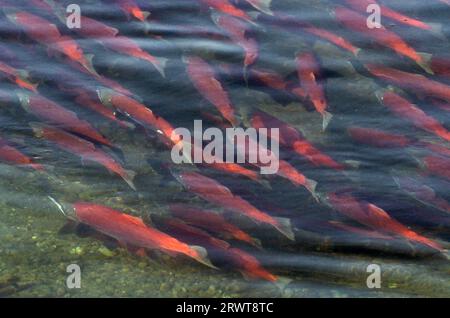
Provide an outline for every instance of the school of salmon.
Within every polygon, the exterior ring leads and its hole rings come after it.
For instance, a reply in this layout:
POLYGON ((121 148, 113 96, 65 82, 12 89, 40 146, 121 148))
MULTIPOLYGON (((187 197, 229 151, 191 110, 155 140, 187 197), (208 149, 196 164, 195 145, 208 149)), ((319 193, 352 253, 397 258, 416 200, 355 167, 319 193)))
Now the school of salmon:
MULTIPOLYGON (((212 55, 205 50, 185 50, 175 42, 174 48, 201 103, 207 105, 200 118, 223 130, 230 127, 279 128, 279 169, 276 176, 260 175, 258 169, 264 163, 211 163, 175 165, 168 160, 161 167, 173 181, 178 182, 189 197, 196 197, 198 204, 173 201, 164 206, 165 214, 143 218, 92 202, 62 202, 50 192, 47 197, 69 221, 85 225, 117 241, 123 247, 143 256, 152 249, 174 256, 190 258, 214 269, 236 270, 248 278, 278 283, 284 278, 263 265, 251 252, 277 247, 266 243, 263 233, 269 233, 280 242, 280 249, 303 244, 297 235, 299 228, 309 230, 308 223, 331 233, 346 233, 360 239, 384 242, 389 246, 404 245, 403 253, 429 257, 447 257, 450 205, 448 193, 450 178, 450 132, 437 114, 450 112, 450 56, 417 52, 413 43, 389 26, 394 24, 420 32, 428 37, 445 38, 437 25, 420 20, 391 8, 388 0, 350 0, 328 1, 329 16, 340 28, 326 28, 277 10, 279 0, 192 0, 186 1, 212 24, 208 29, 194 25, 180 25, 159 34, 152 31, 159 22, 158 6, 152 7, 152 1, 114 0, 104 6, 123 15, 123 21, 140 25, 141 36, 171 43, 170 31, 180 35, 194 33, 200 38, 217 39, 241 53, 240 67, 212 55), (261 42, 261 35, 271 29, 297 33, 300 40, 312 44, 319 41, 331 46, 357 63, 361 74, 379 83, 377 90, 372 92, 379 105, 404 125, 423 132, 419 137, 355 122, 344 133, 356 146, 377 148, 381 158, 385 149, 395 149, 413 159, 415 166, 408 174, 393 166, 390 172, 393 183, 406 195, 430 208, 430 215, 418 215, 441 228, 441 236, 435 236, 425 227, 402 223, 389 208, 360 195, 349 180, 361 168, 356 160, 346 160, 345 154, 336 159, 322 147, 309 140, 301 130, 269 110, 252 105, 240 110, 227 87, 230 79, 247 88, 274 93, 299 102, 320 116, 322 134, 330 134, 334 118, 333 97, 327 90, 327 72, 312 45, 302 46, 292 54, 291 72, 282 74, 268 65, 259 65, 260 49, 271 44, 261 42), (330 219, 297 220, 296 211, 286 212, 262 196, 232 188, 219 178, 223 174, 269 191, 281 180, 294 191, 304 191, 317 210, 331 210, 330 219), (371 47, 359 47, 360 42, 344 37, 348 31, 370 41, 374 47, 387 51, 391 59, 403 61, 408 68, 395 68, 386 63, 367 59, 364 53, 371 47), (315 168, 342 177, 341 187, 326 188, 327 179, 313 180, 310 174, 315 168), (380 5, 383 24, 380 28, 368 28, 366 8, 372 4, 380 5), (436 189, 428 182, 429 178, 438 178, 444 188, 436 189), (425 102, 434 107, 432 112, 422 106, 425 102)), ((115 127, 118 134, 136 130, 169 154, 173 146, 185 142, 172 133, 178 123, 170 122, 152 110, 152 105, 101 68, 101 52, 110 52, 137 60, 153 69, 152 77, 158 76, 162 82, 172 80, 167 70, 173 60, 142 45, 98 16, 91 16, 81 8, 80 28, 68 29, 66 6, 73 1, 35 0, 24 1, 0 0, 1 11, 0 74, 1 78, 0 101, 2 112, 18 112, 29 118, 28 131, 35 140, 51 150, 57 149, 86 161, 93 162, 112 173, 110 178, 121 178, 133 192, 152 191, 140 187, 136 173, 128 169, 115 154, 123 150, 74 109, 54 100, 47 92, 52 90, 101 117, 115 127), (32 63, 33 56, 42 52, 54 66, 48 70, 32 63), (85 39, 94 40, 97 46, 93 55, 85 39)), ((22 167, 30 173, 53 174, 41 157, 0 132, 0 160, 8 164, 22 167)), ((432 0, 447 10, 449 2, 432 0)))

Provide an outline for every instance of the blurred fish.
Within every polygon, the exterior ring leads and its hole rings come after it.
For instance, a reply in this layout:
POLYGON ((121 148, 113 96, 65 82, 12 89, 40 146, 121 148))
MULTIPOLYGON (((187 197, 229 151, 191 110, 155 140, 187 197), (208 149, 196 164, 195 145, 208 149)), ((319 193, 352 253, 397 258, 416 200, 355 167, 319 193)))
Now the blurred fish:
POLYGON ((257 239, 253 238, 248 234, 243 231, 236 226, 230 223, 221 215, 212 211, 181 204, 172 204, 169 206, 171 214, 187 223, 224 237, 227 239, 233 239, 245 242, 256 247, 260 247, 261 243, 257 239))
POLYGON ((213 68, 205 61, 198 57, 192 56, 186 57, 186 55, 183 59, 187 67, 187 73, 196 88, 201 95, 215 106, 225 119, 226 119, 234 126, 238 126, 238 119, 236 118, 234 106, 233 106, 227 93, 220 82, 217 79, 213 68))
POLYGON ((428 156, 422 159, 421 158, 421 162, 426 169, 426 171, 435 176, 443 178, 447 180, 450 180, 450 160, 447 158, 445 158, 437 156, 428 156))
POLYGON ((174 128, 164 119, 155 115, 149 108, 130 97, 126 96, 105 88, 98 88, 98 96, 103 104, 114 108, 118 111, 134 120, 148 129, 156 130, 164 139, 176 144, 181 142, 179 136, 174 136, 172 135, 174 128))
POLYGON ((323 118, 323 130, 325 130, 332 118, 332 116, 327 110, 327 103, 323 86, 319 82, 318 76, 320 75, 320 68, 317 60, 312 53, 302 53, 297 55, 296 60, 297 70, 299 79, 302 87, 313 104, 317 112, 321 114, 323 118))
POLYGON ((294 236, 289 219, 272 217, 266 213, 261 211, 252 205, 247 201, 238 196, 233 194, 229 189, 218 182, 212 179, 195 172, 182 172, 180 173, 174 173, 174 175, 179 182, 189 191, 197 195, 207 201, 223 207, 228 210, 242 214, 256 222, 266 224, 272 226, 289 239, 294 240, 294 236))
POLYGON ((172 218, 151 218, 157 224, 160 229, 176 238, 188 243, 188 244, 199 245, 204 247, 207 249, 212 249, 225 250, 231 247, 229 243, 220 239, 215 238, 208 233, 203 230, 197 228, 182 221, 172 218))
POLYGON ((33 84, 29 79, 29 75, 27 71, 23 70, 19 70, 12 67, 0 61, 0 73, 4 73, 10 81, 21 87, 29 90, 35 92, 37 92, 37 88, 38 84, 33 84))
POLYGON ((161 75, 161 76, 165 77, 165 69, 168 59, 160 57, 156 57, 145 51, 134 41, 127 37, 119 35, 114 36, 116 37, 105 37, 98 40, 106 47, 114 51, 136 58, 147 61, 152 64, 155 68, 161 75))
POLYGON ((279 128, 279 143, 288 147, 301 156, 307 158, 312 163, 317 166, 323 166, 339 170, 343 169, 345 166, 337 162, 329 156, 323 153, 307 140, 298 130, 286 123, 262 111, 258 110, 259 111, 254 111, 251 119, 252 127, 259 129, 264 128, 279 128))
POLYGON ((196 246, 190 246, 176 239, 145 224, 140 218, 129 215, 105 206, 84 202, 77 202, 73 204, 60 204, 53 199, 52 200, 64 214, 71 220, 85 224, 104 234, 113 238, 123 244, 145 249, 155 250, 159 250, 170 255, 177 255, 181 254, 189 257, 209 267, 213 267, 208 259, 206 249, 196 246))
POLYGON ((69 59, 77 63, 78 63, 91 73, 97 75, 92 63, 93 55, 85 55, 83 51, 75 41, 70 37, 61 34, 56 26, 47 20, 24 11, 19 11, 8 8, 4 9, 4 11, 8 19, 15 24, 21 26, 29 37, 37 42, 45 45, 48 49, 50 54, 57 52, 61 53, 69 59))
POLYGON ((388 133, 380 130, 360 127, 351 127, 347 129, 347 130, 351 138, 356 141, 360 143, 365 144, 376 147, 383 148, 404 148, 410 146, 413 142, 408 138, 404 136, 396 134, 388 133))
POLYGON ((400 189, 416 200, 425 204, 426 205, 433 207, 447 213, 450 213, 450 203, 444 199, 436 195, 435 191, 430 187, 415 179, 407 176, 393 176, 394 180, 400 189))
POLYGON ((212 18, 215 24, 220 28, 226 31, 229 36, 234 43, 239 46, 243 49, 245 53, 244 66, 244 77, 247 78, 247 70, 249 66, 254 64, 258 57, 259 53, 258 44, 255 39, 247 35, 248 31, 248 25, 241 20, 229 15, 212 12, 212 18))
POLYGON ((38 118, 58 126, 61 128, 86 137, 92 140, 107 146, 113 146, 111 142, 104 137, 90 124, 86 121, 79 119, 77 115, 73 112, 68 110, 54 102, 38 94, 17 91, 19 92, 16 93, 19 98, 21 104, 24 109, 38 118))
POLYGON ((278 26, 283 28, 287 28, 296 32, 300 31, 301 32, 307 33, 331 43, 351 53, 356 56, 357 56, 361 49, 355 46, 345 39, 338 35, 332 32, 322 28, 317 27, 306 21, 299 19, 301 18, 276 11, 278 12, 274 12, 274 16, 260 15, 258 17, 258 21, 265 22, 269 24, 278 26))
POLYGON ((407 119, 411 122, 417 127, 424 130, 432 133, 438 136, 447 141, 450 141, 450 132, 440 123, 435 119, 433 117, 429 116, 418 107, 399 95, 389 91, 383 92, 385 93, 378 92, 377 95, 382 103, 387 107, 395 114, 399 117, 407 119))
POLYGON ((435 74, 447 78, 445 79, 450 79, 450 57, 446 56, 434 56, 431 60, 431 67, 433 71, 435 74))
POLYGON ((236 248, 229 248, 227 255, 232 261, 237 268, 242 274, 242 275, 248 279, 262 279, 271 282, 275 283, 280 280, 278 277, 272 274, 262 267, 259 261, 255 257, 244 251, 236 248))
POLYGON ((450 103, 450 86, 444 84, 427 78, 427 77, 420 75, 399 70, 379 65, 369 64, 365 65, 369 72, 387 82, 392 83, 406 89, 411 90, 411 92, 419 96, 434 97, 440 100, 446 101, 450 103))
POLYGON ((109 171, 119 176, 134 190, 136 190, 132 180, 134 179, 135 173, 125 169, 105 152, 98 148, 93 144, 76 136, 59 129, 38 123, 30 123, 36 137, 44 139, 54 144, 60 148, 81 158, 84 163, 85 160, 95 162, 105 167, 109 171))
POLYGON ((404 136, 399 134, 395 134, 377 129, 360 127, 354 126, 347 129, 348 134, 351 138, 359 143, 380 148, 401 148, 414 147, 420 149, 420 150, 425 149, 433 153, 443 156, 450 157, 450 148, 448 148, 443 145, 438 144, 404 136))
POLYGON ((252 23, 254 23, 252 19, 247 13, 233 5, 229 0, 198 0, 207 6, 211 8, 213 8, 218 11, 232 16, 246 20, 252 23))
POLYGON ((385 17, 399 23, 424 30, 429 31, 435 32, 437 34, 441 33, 441 26, 436 24, 430 23, 426 23, 403 14, 388 7, 379 3, 379 1, 375 0, 344 0, 346 4, 355 10, 366 15, 369 5, 376 5, 380 7, 382 17, 385 17))
POLYGON ((118 119, 115 112, 110 108, 104 105, 98 101, 97 102, 98 98, 95 94, 95 97, 91 96, 89 92, 84 90, 81 88, 66 89, 61 84, 59 87, 60 90, 71 93, 71 94, 76 96, 74 101, 80 106, 88 108, 102 116, 117 124, 123 128, 132 129, 135 127, 132 123, 118 119))
POLYGON ((371 29, 367 27, 367 17, 347 8, 341 7, 337 7, 334 11, 334 15, 337 20, 347 28, 360 33, 371 38, 379 44, 391 49, 401 56, 404 56, 414 61, 428 73, 433 74, 429 64, 432 55, 423 53, 419 53, 394 32, 388 30, 383 26, 380 28, 375 28, 371 29))
POLYGON ((267 148, 261 143, 257 143, 257 147, 250 147, 250 141, 257 142, 256 140, 251 140, 250 138, 246 138, 245 142, 237 144, 237 153, 243 155, 247 163, 256 167, 261 168, 269 166, 267 163, 263 163, 260 158, 259 153, 264 153, 271 157, 273 160, 278 162, 278 170, 274 173, 277 175, 288 180, 297 187, 302 186, 311 193, 313 197, 317 200, 316 194, 315 189, 316 191, 317 182, 306 177, 303 173, 298 170, 288 162, 286 160, 280 159, 278 155, 271 150, 267 148), (250 158, 256 158, 256 161, 250 160, 250 158))
POLYGON ((150 14, 150 12, 144 11, 141 10, 138 5, 134 0, 115 0, 115 2, 127 16, 128 18, 133 17, 140 21, 144 22, 148 17, 150 14))
POLYGON ((416 233, 389 216, 387 212, 373 204, 367 202, 359 201, 349 194, 343 194, 329 193, 326 200, 334 209, 348 217, 379 232, 399 236, 415 242, 421 243, 439 251, 444 250, 439 244, 431 240, 416 233))
POLYGON ((33 163, 32 159, 27 156, 12 146, 8 144, 9 143, 0 136, 0 160, 10 164, 32 168, 39 171, 43 171, 45 170, 43 166, 39 164, 33 163))

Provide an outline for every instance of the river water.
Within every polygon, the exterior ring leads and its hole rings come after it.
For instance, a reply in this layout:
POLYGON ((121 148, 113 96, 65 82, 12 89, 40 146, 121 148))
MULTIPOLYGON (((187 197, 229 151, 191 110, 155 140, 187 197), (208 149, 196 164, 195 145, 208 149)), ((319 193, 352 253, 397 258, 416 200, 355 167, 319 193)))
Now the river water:
MULTIPOLYGON (((395 92, 439 122, 444 129, 450 129, 449 101, 433 99, 425 92, 377 77, 366 68, 370 63, 417 74, 450 86, 450 77, 429 74, 415 62, 370 37, 369 29, 358 32, 338 20, 336 9, 351 8, 351 1, 272 0, 272 15, 257 10, 244 0, 230 2, 247 13, 252 23, 239 19, 230 25, 258 43, 258 58, 244 70, 244 50, 224 29, 214 23, 218 13, 202 0, 136 1, 142 11, 152 12, 144 22, 121 10, 118 1, 57 1, 58 7, 45 7, 45 1, 18 1, 0 1, 0 62, 22 71, 16 76, 0 71, 0 132, 2 151, 0 166, 0 296, 13 297, 409 297, 450 296, 448 249, 450 236, 450 201, 448 164, 449 141, 410 119, 411 109, 395 112, 378 98, 380 92, 395 92), (67 89, 94 92, 91 99, 102 105, 95 93, 103 88, 122 87, 136 100, 172 126, 194 130, 194 120, 202 120, 204 126, 222 129, 227 123, 212 102, 205 97, 211 88, 198 89, 188 69, 188 57, 199 57, 213 69, 215 78, 230 98, 240 127, 250 127, 252 115, 263 112, 277 124, 289 125, 319 150, 341 165, 339 169, 317 164, 281 143, 279 158, 317 184, 314 193, 280 175, 259 175, 259 169, 247 164, 245 168, 257 172, 258 183, 248 177, 200 164, 174 165, 166 139, 127 112, 112 112, 108 105, 102 110, 116 116, 112 121, 75 99, 82 94, 67 89), (217 213, 261 243, 259 248, 206 228, 201 230, 256 258, 261 267, 279 278, 275 282, 249 277, 256 272, 255 268, 245 271, 229 258, 206 246, 211 260, 219 269, 210 268, 183 256, 151 251, 144 256, 131 246, 125 247, 91 224, 69 222, 48 196, 64 204, 83 202, 102 205, 143 219, 145 223, 190 244, 202 246, 202 241, 167 229, 167 220, 181 220, 169 212, 172 203, 217 213), (75 113, 111 142, 113 146, 94 145, 127 169, 135 172, 135 191, 121 178, 98 164, 64 149, 32 130, 43 123, 69 131, 70 127, 47 119, 62 116, 58 111, 36 112, 26 104, 28 94, 46 98, 36 109, 51 102, 75 113), (231 210, 226 200, 220 205, 184 187, 177 176, 190 170, 211 178, 271 217, 280 217, 289 220, 294 237, 290 240, 273 227, 257 222, 231 210), (114 37, 98 38, 70 29, 58 18, 69 4, 79 4, 81 14, 118 30, 118 35, 131 39, 145 52, 162 60, 167 59, 163 77, 151 63, 104 45, 114 37), (60 33, 74 39, 84 54, 93 54, 92 66, 102 79, 114 80, 117 86, 106 83, 49 45, 50 31, 27 16, 21 21, 8 18, 26 12, 56 25, 60 33), (315 109, 311 97, 292 94, 294 87, 301 87, 309 94, 318 87, 322 89, 332 118, 324 131, 322 115, 315 109), (318 66, 313 87, 298 79, 296 56, 314 56, 318 66), (43 172, 7 161, 4 155, 5 145, 13 147, 43 167, 43 172), (355 140, 350 133, 355 127, 372 129, 399 136, 403 143, 394 145, 393 137, 367 136, 355 140), (264 70, 280 76, 288 85, 282 89, 270 87, 256 75, 264 70), (81 271, 81 288, 69 288, 67 266, 77 264, 81 271), (329 203, 332 194, 359 202, 365 216, 353 211, 349 201, 339 207, 329 203), (326 31, 351 43, 358 53, 336 45, 330 37, 322 36, 326 31), (428 155, 444 161, 434 173, 424 162, 428 155), (18 78, 37 85, 37 92, 31 92, 18 78), (372 288, 380 269, 379 288, 372 288)), ((443 1, 379 0, 380 4, 433 26, 431 31, 401 24, 382 15, 381 23, 388 32, 395 33, 416 51, 443 57, 450 51, 450 6, 443 1)), ((308 63, 301 59, 300 64, 308 70, 308 63)), ((202 187, 207 194, 216 190, 202 187)))

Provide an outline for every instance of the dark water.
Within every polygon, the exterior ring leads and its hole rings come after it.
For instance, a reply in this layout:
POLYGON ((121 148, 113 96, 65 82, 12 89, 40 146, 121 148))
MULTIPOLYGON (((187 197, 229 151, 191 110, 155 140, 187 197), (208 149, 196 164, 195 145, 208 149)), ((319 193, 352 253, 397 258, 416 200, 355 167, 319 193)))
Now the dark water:
MULTIPOLYGON (((269 215, 290 219, 296 240, 288 240, 273 228, 250 221, 186 190, 167 169, 171 162, 170 151, 155 132, 119 112, 116 119, 135 124, 135 129, 123 128, 75 101, 77 94, 69 94, 60 87, 90 89, 94 92, 103 86, 94 77, 81 71, 60 54, 49 55, 46 45, 38 42, 6 18, 7 11, 0 14, 1 62, 28 72, 31 83, 38 83, 38 93, 85 119, 113 143, 114 147, 96 145, 136 174, 135 192, 120 178, 99 165, 80 158, 35 135, 29 123, 43 120, 24 110, 17 96, 26 91, 1 72, 0 137, 44 167, 45 173, 3 161, 0 166, 0 296, 47 296, 68 297, 91 296, 140 297, 325 297, 449 296, 450 286, 448 257, 450 213, 398 186, 395 179, 407 176, 417 184, 431 189, 444 201, 450 202, 448 171, 431 174, 422 161, 430 153, 421 141, 450 149, 448 141, 419 128, 404 116, 395 114, 380 102, 375 93, 388 87, 388 83, 372 75, 364 65, 374 63, 426 76, 450 85, 450 80, 427 74, 414 62, 337 22, 332 10, 344 2, 330 1, 272 0, 274 16, 260 15, 248 28, 247 36, 256 39, 260 56, 248 71, 266 69, 280 75, 287 82, 298 84, 295 58, 298 53, 314 53, 320 65, 320 76, 316 79, 324 89, 329 111, 334 116, 326 130, 322 131, 322 118, 307 98, 302 100, 287 91, 271 89, 250 75, 246 83, 243 74, 244 53, 211 18, 211 10, 200 1, 156 1, 138 1, 142 10, 152 12, 146 23, 127 17, 113 1, 59 1, 63 8, 70 3, 78 3, 84 15, 115 28, 154 56, 168 59, 164 79, 151 63, 107 49, 99 39, 84 37, 69 29, 51 12, 24 1, 14 1, 13 10, 29 12, 55 23, 62 34, 72 37, 86 54, 94 54, 93 66, 99 74, 116 82, 131 92, 134 98, 176 127, 193 128, 194 120, 202 119, 205 126, 213 127, 221 125, 210 118, 222 118, 216 108, 201 95, 187 74, 183 56, 199 56, 214 68, 216 77, 228 93, 243 127, 249 127, 249 116, 259 109, 296 128, 317 148, 345 166, 343 171, 316 165, 281 145, 280 157, 317 183, 318 202, 303 186, 297 187, 281 176, 262 176, 264 186, 245 177, 202 166, 184 165, 175 167, 176 171, 196 171, 215 180, 269 215), (68 230, 65 218, 47 196, 64 203, 89 202, 104 205, 135 216, 165 231, 159 220, 169 215, 168 204, 178 203, 204 208, 223 214, 231 222, 262 242, 262 250, 234 240, 228 240, 231 245, 253 255, 267 271, 281 277, 276 284, 260 279, 245 279, 226 256, 212 261, 222 269, 214 270, 183 257, 151 252, 148 257, 138 256, 90 228, 79 225, 68 230), (384 222, 371 226, 327 204, 326 195, 336 192, 375 205, 387 212, 390 217, 421 236, 439 244, 440 250, 388 231, 384 222), (347 128, 356 126, 377 129, 416 140, 415 145, 400 147, 374 147, 351 139, 347 128), (304 30, 299 21, 330 31, 362 49, 358 56, 304 30), (77 263, 82 270, 81 289, 68 289, 66 267, 77 263), (371 289, 366 286, 369 264, 381 266, 381 289, 371 289)), ((399 35, 417 51, 446 56, 450 48, 450 7, 439 1, 386 1, 382 3, 411 17, 441 26, 440 34, 395 23, 383 17, 382 24, 399 35)), ((449 111, 432 105, 427 95, 397 86, 392 88, 450 130, 449 111)), ((256 12, 246 1, 234 1, 245 12, 256 12)), ((12 7, 2 2, 2 9, 12 7)), ((450 158, 437 154, 444 161, 450 158)))

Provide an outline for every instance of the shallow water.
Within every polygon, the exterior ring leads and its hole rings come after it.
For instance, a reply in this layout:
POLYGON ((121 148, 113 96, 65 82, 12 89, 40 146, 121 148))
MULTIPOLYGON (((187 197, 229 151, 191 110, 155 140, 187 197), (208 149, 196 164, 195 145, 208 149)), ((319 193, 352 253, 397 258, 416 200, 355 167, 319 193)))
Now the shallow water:
MULTIPOLYGON (((123 114, 117 114, 118 119, 135 124, 136 129, 126 129, 75 102, 75 96, 62 90, 60 85, 95 90, 102 86, 93 76, 83 73, 60 54, 49 54, 45 45, 29 37, 0 13, 0 61, 29 72, 31 82, 38 83, 39 94, 74 112, 92 125, 114 144, 114 149, 97 145, 128 169, 136 172, 135 192, 120 178, 97 164, 79 158, 34 135, 29 123, 42 121, 22 108, 16 93, 25 92, 0 72, 0 137, 44 167, 45 172, 0 162, 0 296, 19 297, 314 297, 385 297, 450 296, 448 251, 450 222, 449 213, 408 194, 397 186, 395 177, 407 176, 433 189, 437 196, 450 203, 449 181, 443 174, 429 174, 422 159, 431 153, 420 144, 402 148, 374 147, 353 141, 346 130, 356 126, 376 129, 450 148, 449 142, 415 126, 403 116, 397 116, 379 101, 375 93, 390 85, 369 73, 364 65, 375 63, 423 75, 450 85, 450 80, 426 74, 417 64, 372 41, 368 37, 343 27, 331 13, 341 1, 272 0, 275 17, 260 15, 247 34, 259 43, 259 58, 248 70, 267 69, 281 75, 287 82, 298 83, 295 59, 297 53, 313 52, 320 63, 321 74, 318 80, 324 88, 329 112, 334 115, 326 130, 322 131, 322 118, 309 101, 300 99, 289 93, 268 88, 250 76, 247 84, 243 76, 243 50, 229 39, 227 34, 213 23, 209 9, 199 1, 136 1, 152 15, 145 23, 126 16, 114 3, 87 1, 60 1, 60 4, 79 3, 83 14, 115 28, 154 56, 168 59, 164 79, 150 63, 112 51, 101 44, 101 39, 82 37, 59 21, 54 14, 23 1, 14 1, 14 10, 29 12, 55 23, 61 32, 74 38, 85 53, 94 54, 93 65, 98 74, 115 81, 131 92, 133 96, 175 127, 193 128, 194 120, 201 119, 206 127, 218 126, 207 114, 221 117, 216 108, 197 91, 187 73, 182 56, 200 56, 211 65, 230 98, 243 127, 249 127, 248 114, 262 110, 298 129, 311 143, 338 162, 346 165, 344 171, 316 166, 281 145, 280 156, 309 178, 318 182, 319 203, 306 189, 278 176, 262 176, 263 183, 198 165, 197 171, 229 187, 231 191, 272 216, 288 218, 294 228, 295 240, 290 241, 271 227, 256 223, 205 200, 183 188, 167 167, 172 164, 169 150, 156 133, 123 114), (229 221, 261 241, 262 250, 230 239, 230 244, 255 256, 264 268, 282 278, 280 284, 245 278, 228 258, 215 260, 221 270, 214 270, 186 258, 153 251, 143 258, 85 226, 67 228, 67 219, 50 200, 48 195, 63 203, 88 202, 101 204, 141 218, 147 223, 165 230, 159 223, 160 217, 169 215, 168 204, 178 203, 205 208, 224 214, 229 221), (389 216, 415 232, 442 245, 441 251, 387 232, 384 224, 370 228, 330 207, 323 199, 331 192, 351 195, 361 201, 372 203, 388 212, 389 216), (341 36, 363 50, 357 56, 303 30, 296 24, 279 17, 286 14, 341 36), (81 268, 81 289, 68 289, 66 267, 77 263, 81 268), (381 288, 369 289, 366 284, 369 264, 381 266, 381 288), (3 94, 15 98, 4 101, 3 94)), ((416 51, 439 55, 447 55, 450 48, 450 7, 438 1, 385 1, 384 4, 407 15, 442 26, 440 34, 400 25, 382 17, 382 24, 405 39, 416 51)), ((395 90, 450 130, 448 111, 433 106, 426 95, 419 96, 396 85, 395 90)), ((245 1, 235 1, 246 12, 255 12, 245 1)), ((194 165, 173 166, 177 171, 192 171, 194 165)))

